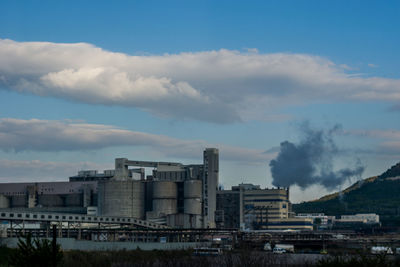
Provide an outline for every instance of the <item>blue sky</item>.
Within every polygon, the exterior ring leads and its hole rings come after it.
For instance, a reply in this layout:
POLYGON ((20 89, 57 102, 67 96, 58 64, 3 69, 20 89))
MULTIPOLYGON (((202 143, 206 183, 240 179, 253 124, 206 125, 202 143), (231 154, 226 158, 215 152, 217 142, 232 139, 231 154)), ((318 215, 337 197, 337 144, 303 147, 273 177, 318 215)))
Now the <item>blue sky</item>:
MULTIPOLYGON (((217 146, 221 152, 221 182, 226 188, 243 181, 269 186, 273 183, 268 162, 278 156, 280 143, 287 140, 296 144, 301 143, 302 133, 298 126, 308 120, 313 129, 328 132, 334 125, 341 124, 341 131, 333 136, 338 151, 332 160, 333 169, 351 168, 359 159, 365 168, 362 177, 375 176, 400 160, 400 80, 398 69, 400 40, 399 27, 400 2, 394 1, 200 1, 0 1, 0 181, 61 180, 83 168, 111 168, 115 157, 123 157, 152 160, 175 160, 188 163, 201 161, 201 149, 207 146, 217 146)), ((293 186, 292 201, 312 199, 332 190, 316 185, 303 189, 293 186)), ((334 189, 342 188, 358 177, 354 177, 334 189)))

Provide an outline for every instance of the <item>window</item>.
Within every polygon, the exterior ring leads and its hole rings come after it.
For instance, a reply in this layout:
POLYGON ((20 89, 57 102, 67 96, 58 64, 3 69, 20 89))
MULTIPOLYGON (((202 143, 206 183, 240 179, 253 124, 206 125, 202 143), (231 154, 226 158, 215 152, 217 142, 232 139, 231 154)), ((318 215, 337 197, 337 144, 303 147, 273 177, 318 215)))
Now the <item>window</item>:
POLYGON ((7 215, 5 213, 1 213, 1 216, 4 217, 7 215))
POLYGON ((37 215, 33 215, 33 218, 37 218, 37 215))
POLYGON ((22 217, 22 214, 17 214, 17 217, 20 218, 22 217))

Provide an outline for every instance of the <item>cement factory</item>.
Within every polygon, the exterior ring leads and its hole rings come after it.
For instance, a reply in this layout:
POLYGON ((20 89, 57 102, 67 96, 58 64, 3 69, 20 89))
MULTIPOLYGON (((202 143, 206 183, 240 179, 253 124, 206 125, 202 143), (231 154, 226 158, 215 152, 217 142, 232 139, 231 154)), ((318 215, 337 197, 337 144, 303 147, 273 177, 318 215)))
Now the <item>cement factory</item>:
POLYGON ((319 213, 315 214, 294 214, 289 197, 289 188, 262 188, 258 185, 241 183, 226 191, 219 187, 219 151, 215 148, 206 148, 203 152, 203 164, 185 164, 174 162, 160 162, 131 160, 124 158, 115 158, 115 169, 101 172, 94 170, 81 170, 77 175, 69 177, 69 181, 57 182, 0 183, 0 245, 16 248, 19 237, 29 233, 38 238, 49 238, 51 233, 64 250, 133 250, 139 248, 143 250, 168 250, 205 248, 230 250, 245 247, 258 250, 269 248, 265 245, 284 243, 287 248, 298 251, 334 249, 338 247, 349 249, 376 245, 395 246, 398 241, 377 238, 370 244, 353 231, 337 232, 331 224, 353 227, 363 225, 379 226, 379 216, 375 214, 346 215, 339 219, 319 213))
POLYGON ((101 173, 95 170, 87 170, 81 171, 75 176, 70 177, 68 182, 4 183, 0 185, 0 210, 11 212, 22 212, 29 213, 42 212, 54 214, 83 214, 90 216, 109 217, 131 218, 152 225, 158 225, 171 228, 192 229, 228 228, 233 229, 255 228, 260 229, 307 229, 312 230, 312 220, 307 218, 295 218, 291 212, 291 204, 289 200, 289 188, 264 189, 251 184, 242 184, 232 187, 232 190, 219 190, 219 151, 215 148, 206 148, 203 153, 203 164, 184 165, 180 163, 168 162, 137 161, 124 158, 115 158, 115 170, 106 170, 101 173), (151 175, 145 175, 145 168, 152 168, 151 175))

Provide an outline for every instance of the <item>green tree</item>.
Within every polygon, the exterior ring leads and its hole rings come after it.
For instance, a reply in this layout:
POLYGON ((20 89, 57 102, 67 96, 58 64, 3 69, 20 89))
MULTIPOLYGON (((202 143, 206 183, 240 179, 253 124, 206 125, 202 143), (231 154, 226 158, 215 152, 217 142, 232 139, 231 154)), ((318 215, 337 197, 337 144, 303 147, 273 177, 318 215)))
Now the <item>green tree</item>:
POLYGON ((59 244, 54 245, 47 239, 34 239, 33 241, 31 234, 29 234, 24 238, 18 238, 18 248, 11 254, 10 261, 10 266, 26 267, 57 266, 61 262, 63 255, 59 244))

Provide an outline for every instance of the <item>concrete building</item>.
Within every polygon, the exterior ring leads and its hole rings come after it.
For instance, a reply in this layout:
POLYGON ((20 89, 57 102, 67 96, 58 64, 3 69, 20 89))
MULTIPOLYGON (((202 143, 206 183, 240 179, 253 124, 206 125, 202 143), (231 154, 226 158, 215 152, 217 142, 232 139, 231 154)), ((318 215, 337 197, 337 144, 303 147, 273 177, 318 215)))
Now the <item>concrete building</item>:
POLYGON ((338 223, 355 223, 374 224, 379 224, 380 222, 379 215, 378 215, 374 213, 367 213, 369 214, 364 214, 346 215, 342 215, 340 219, 336 219, 335 222, 338 223))
POLYGON ((300 213, 295 216, 295 217, 300 218, 310 218, 313 220, 313 224, 315 224, 317 223, 322 226, 327 226, 330 221, 332 221, 331 216, 328 216, 323 213, 300 213))
POLYGON ((312 219, 308 218, 283 218, 279 219, 270 219, 267 225, 261 229, 278 230, 288 230, 286 229, 295 230, 313 230, 313 228, 312 219))
POLYGON ((222 190, 217 192, 217 212, 220 216, 216 221, 218 226, 222 228, 235 228, 258 229, 312 229, 312 220, 300 218, 290 218, 291 204, 289 200, 289 188, 283 188, 261 189, 259 185, 245 184, 240 184, 237 186, 233 186, 231 190, 222 190))
POLYGON ((314 226, 314 229, 320 230, 323 229, 328 229, 332 227, 333 222, 335 219, 335 217, 333 216, 328 216, 323 213, 300 213, 295 216, 297 218, 307 218, 311 219, 314 226))
POLYGON ((218 149, 212 148, 206 148, 203 155, 203 164, 184 165, 180 163, 168 162, 134 161, 123 158, 115 158, 115 170, 105 170, 102 174, 95 170, 79 171, 78 175, 70 177, 70 182, 30 183, 16 183, 0 184, 0 209, 16 209, 30 211, 41 211, 69 213, 87 213, 105 216, 117 216, 143 219, 178 228, 215 228, 216 195, 219 175, 219 160, 218 149), (151 175, 145 176, 145 168, 153 168, 151 175))
POLYGON ((0 209, 13 209, 35 211, 63 212, 80 213, 86 213, 87 207, 92 206, 97 206, 97 182, 95 181, 83 182, 51 182, 29 183, 4 183, 0 185, 0 209))

